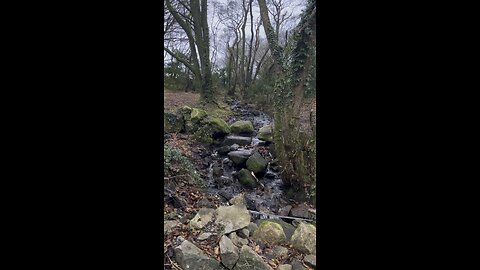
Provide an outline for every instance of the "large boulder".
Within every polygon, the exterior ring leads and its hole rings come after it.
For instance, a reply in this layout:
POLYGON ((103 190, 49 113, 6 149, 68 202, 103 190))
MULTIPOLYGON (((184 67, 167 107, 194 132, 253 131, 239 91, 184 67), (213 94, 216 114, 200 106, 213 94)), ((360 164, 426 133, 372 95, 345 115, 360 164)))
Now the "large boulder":
POLYGON ((248 170, 252 171, 256 174, 259 173, 264 172, 268 164, 268 162, 257 152, 254 153, 254 154, 249 157, 246 163, 246 166, 248 170))
POLYGON ((296 229, 293 225, 284 221, 280 219, 266 219, 262 220, 258 220, 256 221, 257 225, 264 221, 268 221, 279 224, 282 228, 286 236, 287 241, 291 241, 290 240, 296 229))
POLYGON ((260 270, 273 270, 273 268, 263 261, 263 259, 257 254, 249 247, 249 246, 245 245, 241 247, 239 258, 234 268, 234 270, 253 270, 251 269, 260 270))
POLYGON ((164 112, 164 128, 165 132, 170 133, 177 133, 183 130, 184 130, 184 120, 182 115, 178 113, 172 112, 164 112))
POLYGON ((187 240, 184 240, 180 245, 175 248, 175 259, 180 265, 183 269, 196 270, 217 270, 221 268, 219 262, 214 259, 209 257, 201 250, 193 244, 187 240))
POLYGON ((253 235, 253 239, 261 241, 266 243, 275 244, 281 244, 286 242, 286 236, 281 225, 278 224, 270 221, 262 221, 259 226, 255 231, 253 235))
POLYGON ((249 135, 253 133, 254 132, 254 128, 252 122, 250 121, 236 121, 230 126, 232 133, 237 134, 247 134, 249 135))
POLYGON ((221 239, 219 244, 220 254, 222 264, 228 268, 228 269, 232 269, 237 262, 239 257, 239 250, 227 236, 223 235, 221 239))
POLYGON ((201 208, 198 213, 194 216, 194 218, 190 220, 189 224, 192 228, 196 229, 200 229, 202 228, 213 219, 215 211, 214 209, 205 208, 201 208))
POLYGON ((217 218, 216 217, 215 223, 223 226, 222 234, 227 234, 234 231, 239 230, 248 226, 251 218, 250 214, 245 205, 239 204, 238 205, 226 206, 221 206, 216 210, 216 214, 217 218))
POLYGON ((243 146, 248 145, 252 142, 252 138, 250 137, 239 136, 229 135, 231 136, 227 136, 224 141, 224 145, 230 146, 236 144, 240 146, 243 146))
POLYGON ((206 123, 207 124, 211 127, 213 135, 218 135, 223 136, 230 133, 230 128, 226 122, 220 118, 214 117, 208 117, 206 123))
POLYGON ((294 248, 301 252, 305 254, 316 254, 316 227, 310 224, 308 224, 301 222, 295 231, 291 239, 291 243, 294 248))
POLYGON ((252 151, 250 150, 236 150, 238 151, 233 151, 229 153, 228 152, 228 157, 237 165, 241 165, 245 163, 252 153, 252 151))
POLYGON ((310 217, 309 211, 310 207, 307 204, 303 203, 301 204, 296 206, 292 208, 290 212, 292 217, 297 217, 309 219, 310 217))
POLYGON ((240 183, 243 185, 248 188, 254 188, 257 186, 257 182, 253 176, 252 176, 250 171, 246 169, 241 169, 238 174, 238 178, 240 183))
POLYGON ((259 131, 257 135, 258 139, 269 142, 273 142, 273 127, 270 123, 270 125, 263 126, 263 127, 259 129, 259 131))
POLYGON ((304 263, 309 266, 313 268, 316 268, 316 255, 311 254, 304 256, 304 263))

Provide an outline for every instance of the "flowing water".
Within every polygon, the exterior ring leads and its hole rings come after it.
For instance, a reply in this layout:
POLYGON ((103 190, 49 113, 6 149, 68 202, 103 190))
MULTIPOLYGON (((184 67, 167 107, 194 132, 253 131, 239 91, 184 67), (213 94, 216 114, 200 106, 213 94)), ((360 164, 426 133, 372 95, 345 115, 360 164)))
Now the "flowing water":
MULTIPOLYGON (((211 161, 208 172, 208 185, 207 192, 220 196, 227 200, 238 194, 243 193, 246 199, 247 209, 268 214, 277 214, 280 208, 289 204, 283 193, 283 182, 278 172, 273 171, 271 163, 273 159, 267 143, 262 141, 257 138, 257 131, 265 125, 272 123, 272 118, 265 113, 242 107, 238 101, 233 101, 230 107, 236 114, 227 121, 228 125, 240 120, 248 120, 252 122, 255 130, 251 136, 252 140, 250 144, 243 146, 239 146, 238 150, 248 150, 259 151, 268 162, 266 172, 262 175, 255 175, 264 188, 260 185, 253 189, 244 188, 238 181, 235 175, 241 168, 236 166, 229 158, 227 154, 219 154, 218 149, 222 146, 213 147, 211 157, 211 161), (213 173, 215 168, 218 173, 213 173)), ((253 219, 262 218, 267 218, 270 216, 252 213, 253 219)))

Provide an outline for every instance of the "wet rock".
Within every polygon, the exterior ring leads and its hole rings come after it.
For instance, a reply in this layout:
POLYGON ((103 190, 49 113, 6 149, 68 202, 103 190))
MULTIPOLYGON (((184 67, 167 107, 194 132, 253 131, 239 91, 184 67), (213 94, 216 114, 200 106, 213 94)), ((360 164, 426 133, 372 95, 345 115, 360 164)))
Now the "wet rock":
POLYGON ((220 192, 219 190, 219 195, 226 199, 228 201, 233 198, 233 195, 231 191, 229 190, 221 190, 220 192))
POLYGON ((243 229, 238 231, 237 230, 237 235, 242 238, 248 238, 250 235, 250 231, 246 228, 243 229))
POLYGON ((315 226, 301 222, 295 231, 291 239, 291 243, 294 248, 301 252, 305 254, 316 254, 316 230, 315 226))
POLYGON ((180 224, 178 221, 174 220, 164 220, 164 234, 166 234, 170 232, 172 228, 176 227, 179 223, 180 224))
POLYGON ((256 232, 252 235, 255 240, 259 240, 267 243, 274 244, 278 244, 285 243, 286 241, 286 236, 283 230, 282 226, 276 223, 268 221, 262 221, 259 226, 255 231, 256 232))
POLYGON ((243 194, 239 194, 233 197, 233 198, 229 200, 229 203, 233 205, 237 204, 241 204, 246 205, 246 203, 245 198, 243 194))
POLYGON ((232 184, 232 179, 228 177, 224 176, 220 176, 219 178, 215 178, 215 182, 217 186, 217 188, 222 188, 226 186, 228 186, 232 184))
POLYGON ((246 205, 234 205, 230 206, 221 206, 216 210, 217 216, 215 223, 223 226, 223 234, 225 234, 244 228, 248 226, 250 222, 250 214, 245 206, 246 205))
POLYGON ((273 253, 276 258, 280 258, 285 257, 288 255, 288 249, 284 247, 280 246, 275 246, 273 249, 273 253))
POLYGON ((183 269, 196 270, 217 270, 221 268, 219 262, 214 259, 209 257, 201 250, 189 241, 185 240, 180 245, 175 248, 175 259, 180 265, 183 269))
POLYGON ((238 151, 233 151, 229 153, 228 152, 228 157, 237 165, 241 165, 245 163, 252 153, 252 151, 250 150, 236 150, 238 151))
POLYGON ((233 232, 228 235, 230 236, 228 236, 233 243, 235 245, 239 247, 243 246, 248 244, 248 240, 246 239, 241 238, 235 233, 237 232, 233 232))
POLYGON ((212 168, 213 176, 217 177, 222 176, 224 171, 222 167, 218 166, 213 166, 212 168))
POLYGON ((173 194, 168 194, 167 197, 166 203, 167 203, 171 204, 174 208, 183 209, 186 207, 186 203, 185 200, 179 197, 172 193, 173 194))
POLYGON ((274 179, 276 175, 274 174, 276 173, 271 172, 267 172, 265 175, 266 178, 270 179, 274 179))
POLYGON ((238 148, 241 146, 235 143, 231 145, 230 148, 231 151, 235 151, 239 149, 238 148))
POLYGON ((250 156, 246 162, 246 166, 249 170, 254 172, 255 174, 259 173, 264 172, 267 166, 268 163, 257 151, 250 156))
POLYGON ((279 210, 278 214, 284 216, 288 216, 292 207, 291 205, 288 205, 284 207, 279 210))
POLYGON ((236 144, 242 146, 248 145, 252 142, 252 138, 251 137, 237 136, 230 135, 225 138, 224 143, 226 145, 231 145, 236 144))
POLYGON ((237 134, 252 134, 254 131, 253 125, 251 121, 235 121, 230 127, 232 133, 237 134))
POLYGON ((197 229, 201 229, 202 228, 213 219, 215 211, 214 209, 205 208, 201 208, 199 211, 192 220, 191 219, 189 225, 193 228, 197 229))
POLYGON ((316 255, 309 254, 304 257, 304 263, 308 266, 313 267, 311 268, 316 268, 316 255))
POLYGON ((277 269, 278 270, 292 270, 292 265, 288 264, 281 264, 283 265, 279 265, 277 269))
POLYGON ((164 128, 165 132, 170 133, 177 133, 183 130, 184 130, 184 120, 182 115, 177 113, 171 112, 164 112, 164 128))
POLYGON ((309 219, 310 215, 309 214, 309 206, 304 203, 301 204, 292 208, 291 210, 291 214, 293 217, 297 217, 309 219))
POLYGON ((303 266, 302 262, 301 262, 298 260, 294 259, 292 262, 292 270, 308 270, 308 268, 304 267, 306 266, 303 266))
POLYGON ((258 225, 252 222, 248 225, 247 229, 249 230, 250 234, 249 236, 253 236, 253 235, 255 231, 258 227, 258 225))
POLYGON ((269 125, 263 126, 259 131, 257 135, 257 137, 261 140, 269 142, 273 142, 273 135, 272 126, 271 124, 269 125))
POLYGON ((235 264, 234 270, 253 270, 251 269, 260 270, 274 270, 268 264, 264 262, 262 258, 252 250, 249 246, 245 245, 241 247, 239 258, 236 265, 235 264))
POLYGON ((272 166, 270 167, 272 171, 276 172, 280 172, 281 168, 281 167, 277 165, 278 166, 272 166))
POLYGON ((231 150, 231 146, 223 146, 218 149, 217 150, 218 153, 223 155, 228 154, 231 150))
POLYGON ((219 244, 220 250, 221 263, 229 269, 232 269, 237 262, 239 257, 239 251, 238 249, 229 238, 224 235, 223 235, 221 239, 219 244))
POLYGON ((238 174, 239 182, 243 185, 248 188, 254 188, 257 186, 257 182, 253 176, 252 176, 250 171, 245 169, 241 169, 238 174))
POLYGON ((213 208, 215 207, 214 203, 209 200, 208 199, 204 197, 205 198, 200 199, 197 203, 197 204, 199 207, 208 208, 213 208))

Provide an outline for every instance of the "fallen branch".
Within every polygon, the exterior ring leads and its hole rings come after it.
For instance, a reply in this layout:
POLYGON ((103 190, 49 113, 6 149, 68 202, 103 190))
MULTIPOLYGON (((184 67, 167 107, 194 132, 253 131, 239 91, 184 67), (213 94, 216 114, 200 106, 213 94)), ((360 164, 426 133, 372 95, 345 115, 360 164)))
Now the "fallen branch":
POLYGON ((265 187, 258 179, 255 175, 254 172, 251 172, 251 174, 257 182, 258 183, 262 186, 263 190, 265 187))
POLYGON ((259 211, 248 210, 249 212, 257 214, 265 215, 270 217, 274 217, 290 219, 297 220, 302 220, 306 221, 315 222, 315 220, 300 218, 286 216, 276 215, 267 213, 257 212, 259 211))

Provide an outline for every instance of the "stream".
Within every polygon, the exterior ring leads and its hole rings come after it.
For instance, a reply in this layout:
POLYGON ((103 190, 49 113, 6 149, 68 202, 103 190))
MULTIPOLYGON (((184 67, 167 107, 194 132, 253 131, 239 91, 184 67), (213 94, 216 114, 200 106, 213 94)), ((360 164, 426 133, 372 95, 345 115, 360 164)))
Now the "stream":
POLYGON ((269 148, 271 145, 267 142, 262 141, 257 138, 257 131, 262 127, 271 123, 273 120, 270 116, 262 112, 244 107, 240 105, 239 101, 235 100, 230 105, 231 110, 235 112, 234 116, 229 118, 227 122, 230 126, 234 121, 245 120, 251 121, 254 127, 254 133, 250 135, 251 143, 242 146, 236 145, 232 148, 226 137, 220 146, 211 146, 211 161, 208 169, 207 180, 207 192, 226 201, 243 192, 245 198, 247 209, 251 211, 252 219, 280 218, 275 215, 282 215, 281 209, 286 206, 292 204, 292 201, 288 200, 284 194, 284 189, 283 182, 280 176, 279 167, 275 165, 274 159, 269 148), (224 151, 218 151, 225 146, 230 146, 230 151, 234 150, 239 151, 258 151, 268 162, 267 168, 265 173, 256 175, 257 179, 262 184, 253 189, 246 188, 240 183, 236 177, 237 172, 243 167, 236 166, 224 151))

